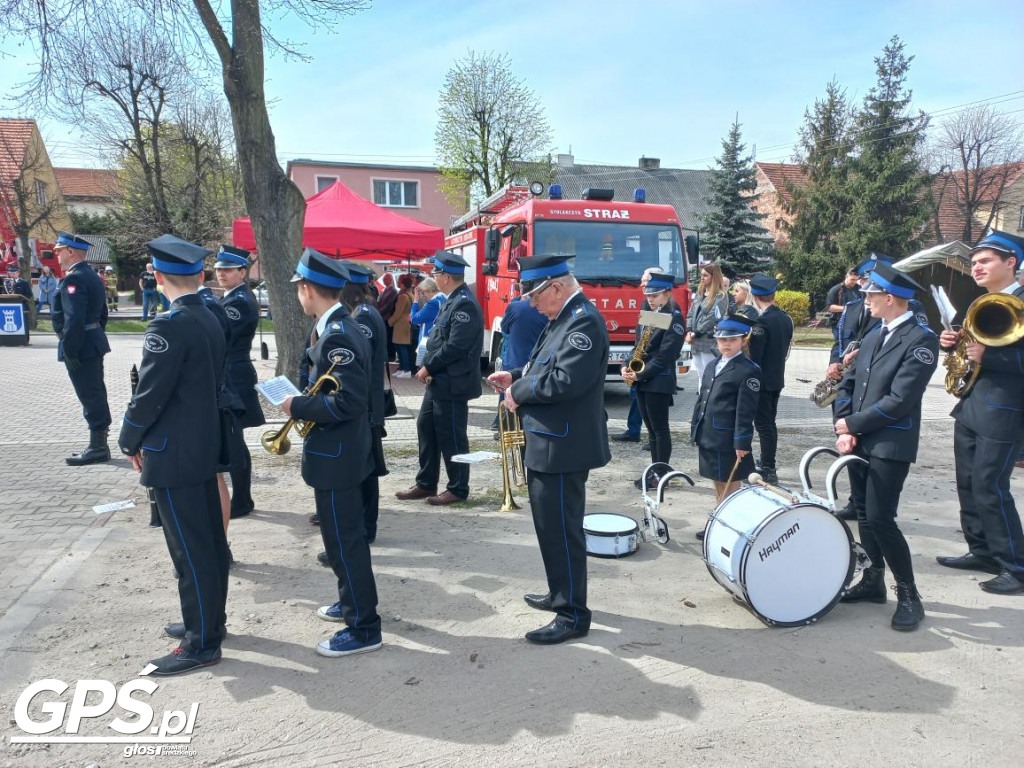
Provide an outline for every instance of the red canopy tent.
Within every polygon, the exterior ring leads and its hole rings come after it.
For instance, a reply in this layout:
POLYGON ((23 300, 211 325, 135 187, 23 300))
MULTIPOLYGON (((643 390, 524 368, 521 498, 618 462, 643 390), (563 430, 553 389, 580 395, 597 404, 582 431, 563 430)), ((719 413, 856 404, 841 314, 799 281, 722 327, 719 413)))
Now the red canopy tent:
MULTIPOLYGON (((405 259, 417 256, 429 256, 444 246, 444 229, 414 220, 382 208, 355 193, 340 182, 335 183, 307 200, 302 245, 341 258, 392 259, 405 259)), ((233 245, 252 250, 256 244, 250 218, 244 218, 233 221, 233 245)))

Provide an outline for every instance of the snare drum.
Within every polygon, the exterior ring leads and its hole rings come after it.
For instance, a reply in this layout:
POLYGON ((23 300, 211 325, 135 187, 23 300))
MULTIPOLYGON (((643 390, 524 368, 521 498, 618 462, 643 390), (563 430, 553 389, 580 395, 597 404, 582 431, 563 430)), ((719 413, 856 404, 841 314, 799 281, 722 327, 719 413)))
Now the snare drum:
POLYGON ((777 494, 758 487, 745 487, 725 498, 711 515, 705 532, 703 555, 711 575, 765 623, 775 626, 796 626, 812 623, 826 614, 834 607, 853 577, 855 562, 853 537, 846 525, 821 505, 810 502, 791 503, 777 494))
POLYGON ((629 555, 637 551, 639 544, 639 526, 635 520, 624 515, 612 513, 595 513, 583 515, 583 523, 587 553, 596 557, 617 558, 629 555))

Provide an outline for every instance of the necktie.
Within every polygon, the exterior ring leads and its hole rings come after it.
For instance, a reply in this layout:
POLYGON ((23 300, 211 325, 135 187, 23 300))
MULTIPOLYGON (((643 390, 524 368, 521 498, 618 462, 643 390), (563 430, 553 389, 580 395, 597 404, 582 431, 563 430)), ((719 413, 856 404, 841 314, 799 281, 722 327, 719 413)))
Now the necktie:
POLYGON ((886 340, 889 333, 889 327, 883 326, 880 333, 878 342, 872 359, 876 358, 880 353, 886 340))

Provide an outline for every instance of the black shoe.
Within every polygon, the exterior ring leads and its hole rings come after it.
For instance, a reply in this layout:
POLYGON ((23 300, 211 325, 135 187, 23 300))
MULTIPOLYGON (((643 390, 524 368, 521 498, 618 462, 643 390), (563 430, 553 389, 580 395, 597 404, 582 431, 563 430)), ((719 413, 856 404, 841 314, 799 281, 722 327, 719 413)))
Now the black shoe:
POLYGON ((529 641, 536 644, 557 644, 574 638, 587 636, 590 628, 574 628, 556 618, 546 626, 526 633, 525 637, 529 641))
POLYGON ((312 514, 308 519, 310 524, 316 526, 320 525, 320 520, 318 514, 312 514))
POLYGON ((524 600, 530 607, 538 610, 551 611, 552 609, 551 594, 526 594, 524 596, 524 600))
POLYGON ((898 582, 895 587, 897 595, 897 609, 891 621, 891 628, 898 631, 911 631, 917 629, 924 616, 924 609, 914 583, 898 582))
POLYGON ((108 429, 90 430, 90 440, 89 445, 82 453, 74 453, 65 459, 66 463, 71 466, 81 466, 109 461, 111 457, 107 443, 108 435, 108 429))
POLYGON ((245 517, 254 511, 255 507, 254 503, 250 502, 249 505, 237 509, 233 508, 230 511, 230 519, 235 519, 245 517))
POLYGON ((758 472, 766 483, 773 485, 777 485, 779 481, 777 471, 773 468, 769 468, 765 467, 760 469, 758 472))
POLYGON ((980 587, 987 592, 1006 595, 1020 594, 1024 593, 1024 583, 1018 578, 1008 571, 1004 570, 995 578, 980 583, 980 587))
POLYGON ((177 622, 175 623, 170 623, 164 627, 163 631, 166 636, 175 639, 183 639, 186 633, 186 629, 184 623, 177 622))
POLYGON ((617 435, 611 435, 611 440, 619 442, 640 442, 640 438, 639 434, 635 434, 627 431, 625 431, 617 435))
POLYGON ((836 512, 836 516, 840 519, 848 521, 853 521, 857 520, 857 513, 851 501, 843 508, 836 512))
POLYGON ((330 567, 329 560, 326 551, 322 551, 317 554, 317 560, 321 565, 326 567, 330 567))
POLYGON ((863 570, 861 581, 852 587, 840 598, 840 602, 846 603, 869 602, 883 604, 888 600, 884 582, 884 568, 869 567, 863 570))
POLYGON ((157 676, 168 676, 186 673, 204 667, 215 665, 221 660, 221 652, 219 648, 209 651, 197 652, 192 649, 179 646, 172 654, 153 660, 149 663, 157 668, 149 674, 157 676))
POLYGON ((650 442, 646 442, 641 445, 641 450, 649 452, 650 450, 650 442))
POLYGON ((937 563, 945 567, 956 569, 965 570, 978 571, 998 575, 1002 572, 1000 566, 994 561, 973 554, 969 552, 961 556, 940 556, 936 557, 937 563))
POLYGON ((697 532, 696 531, 695 538, 699 541, 704 541, 705 537, 705 529, 702 529, 697 532))
POLYGON ((233 567, 236 562, 234 558, 231 550, 230 545, 227 545, 228 565, 229 569, 233 567))

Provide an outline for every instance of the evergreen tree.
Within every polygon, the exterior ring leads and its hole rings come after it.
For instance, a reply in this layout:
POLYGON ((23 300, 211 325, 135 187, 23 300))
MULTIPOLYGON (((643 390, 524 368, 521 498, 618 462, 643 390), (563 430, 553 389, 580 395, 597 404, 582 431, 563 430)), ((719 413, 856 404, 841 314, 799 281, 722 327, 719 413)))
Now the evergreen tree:
POLYGON ((789 244, 777 253, 777 267, 785 274, 786 287, 823 295, 854 262, 846 263, 840 255, 837 237, 845 224, 853 204, 849 188, 852 145, 851 126, 853 115, 844 90, 834 80, 826 86, 825 98, 816 101, 812 110, 806 110, 800 133, 798 156, 804 177, 802 185, 786 180, 790 197, 789 210, 795 216, 789 230, 789 244))
POLYGON ((895 35, 875 60, 878 80, 876 85, 869 91, 855 120, 856 153, 849 189, 853 204, 848 218, 838 239, 839 251, 845 261, 855 262, 873 251, 898 257, 908 255, 916 250, 929 215, 928 187, 929 183, 922 159, 928 117, 922 113, 912 114, 910 107, 912 92, 904 86, 912 58, 904 54, 904 43, 895 35))
POLYGON ((772 240, 761 223, 763 216, 753 208, 760 196, 753 193, 756 188, 756 172, 752 155, 744 155, 745 146, 741 141, 740 124, 736 118, 727 137, 722 143, 723 151, 712 171, 707 202, 710 208, 702 223, 700 249, 704 260, 716 260, 727 275, 748 275, 762 268, 772 252, 772 240))

